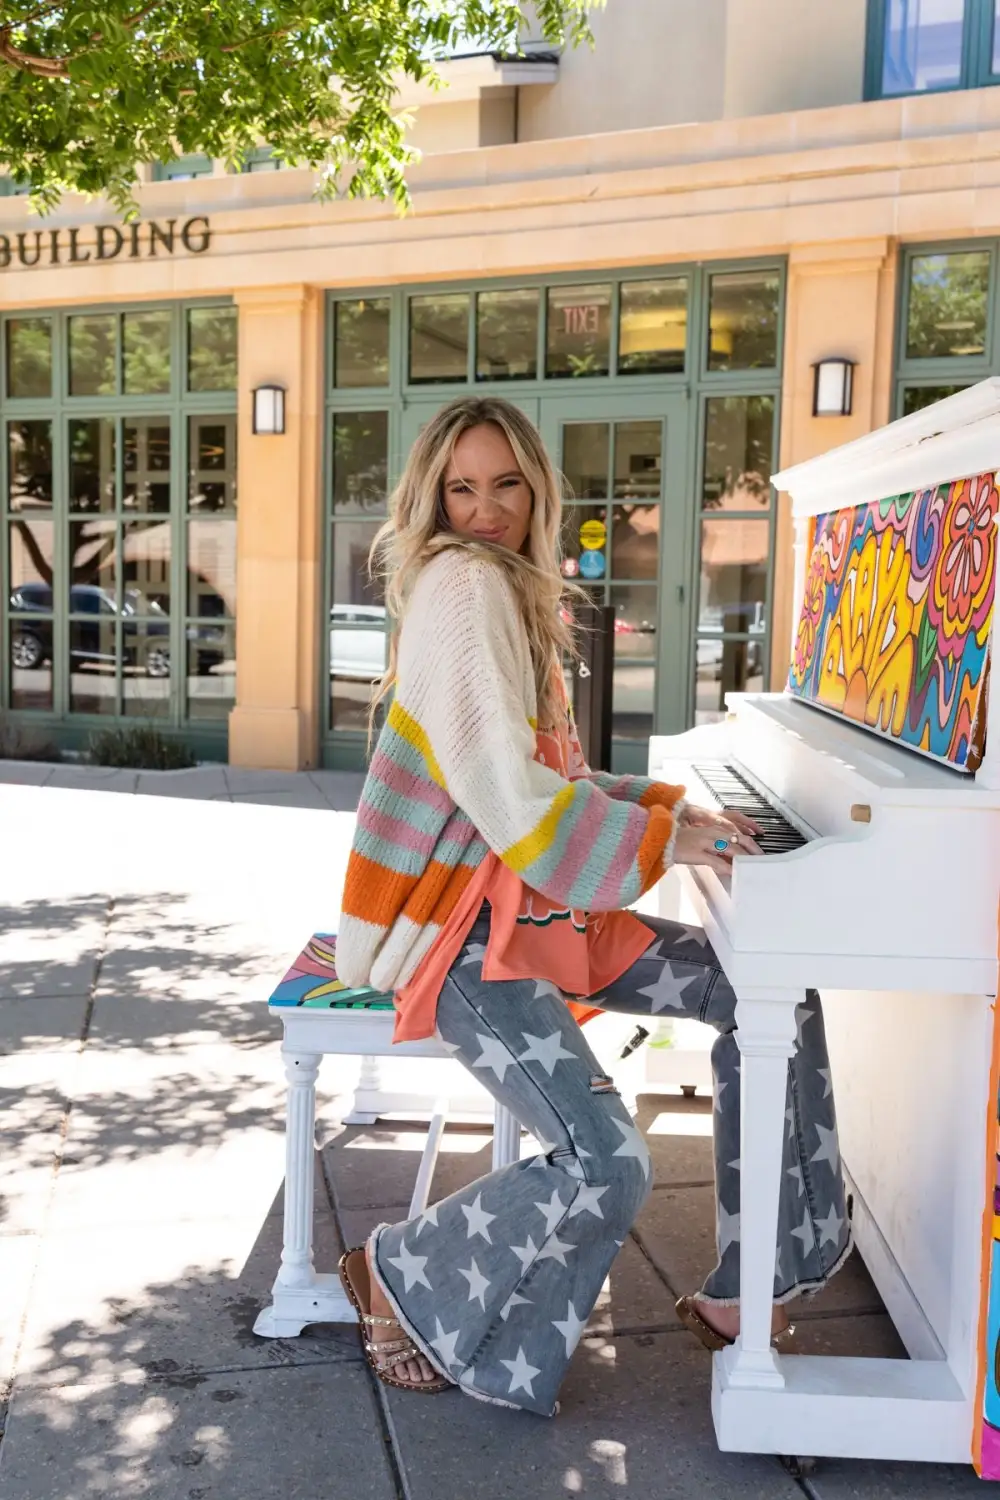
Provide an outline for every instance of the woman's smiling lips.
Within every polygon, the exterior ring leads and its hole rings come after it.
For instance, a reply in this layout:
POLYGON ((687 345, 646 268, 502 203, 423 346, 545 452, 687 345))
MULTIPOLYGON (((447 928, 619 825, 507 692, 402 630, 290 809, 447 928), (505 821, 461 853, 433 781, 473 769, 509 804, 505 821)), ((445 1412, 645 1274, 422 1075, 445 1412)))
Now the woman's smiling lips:
POLYGON ((505 535, 508 528, 504 526, 488 529, 476 529, 475 535, 485 540, 494 542, 498 541, 505 535))

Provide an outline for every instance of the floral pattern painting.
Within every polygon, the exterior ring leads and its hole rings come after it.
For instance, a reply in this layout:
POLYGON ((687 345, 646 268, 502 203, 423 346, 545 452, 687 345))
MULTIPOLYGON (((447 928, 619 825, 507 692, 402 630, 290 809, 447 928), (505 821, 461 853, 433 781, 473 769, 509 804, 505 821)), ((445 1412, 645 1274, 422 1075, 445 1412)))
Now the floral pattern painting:
POLYGON ((792 694, 958 768, 972 769, 968 764, 984 678, 995 588, 997 493, 996 474, 988 473, 816 517, 788 684, 792 694))
POLYGON ((361 1009, 394 1009, 392 997, 367 987, 350 988, 336 975, 336 937, 332 934, 315 934, 291 966, 269 999, 269 1005, 276 1008, 297 1007, 328 1010, 361 1009))

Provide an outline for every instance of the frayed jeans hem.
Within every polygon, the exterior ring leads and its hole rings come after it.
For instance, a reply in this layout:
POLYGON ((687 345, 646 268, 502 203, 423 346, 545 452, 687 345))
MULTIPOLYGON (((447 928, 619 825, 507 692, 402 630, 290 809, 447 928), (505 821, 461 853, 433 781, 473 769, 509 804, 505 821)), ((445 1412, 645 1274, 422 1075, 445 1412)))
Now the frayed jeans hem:
MULTIPOLYGON (((786 1304, 801 1296, 810 1297, 817 1295, 842 1268, 854 1247, 853 1229, 850 1229, 845 1246, 832 1266, 818 1279, 798 1282, 788 1289, 773 1296, 773 1303, 778 1306, 786 1304)), ((695 1295, 698 1301, 716 1306, 725 1307, 738 1306, 741 1300, 739 1296, 731 1297, 720 1297, 709 1294, 700 1289, 695 1295)))

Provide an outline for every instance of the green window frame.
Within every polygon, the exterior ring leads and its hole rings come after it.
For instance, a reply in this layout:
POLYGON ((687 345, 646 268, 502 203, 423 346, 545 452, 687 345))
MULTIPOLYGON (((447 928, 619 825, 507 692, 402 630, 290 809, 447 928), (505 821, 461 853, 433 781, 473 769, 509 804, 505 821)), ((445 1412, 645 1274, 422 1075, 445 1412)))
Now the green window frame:
POLYGON ((957 90, 990 86, 1000 83, 1000 68, 994 68, 995 51, 1000 41, 997 24, 998 8, 994 0, 963 0, 961 39, 958 58, 958 77, 933 89, 885 88, 886 32, 893 4, 912 5, 916 0, 868 0, 864 89, 864 97, 868 100, 935 92, 953 92, 957 90))
MULTIPOLYGON (((235 641, 236 365, 226 361, 237 340, 223 319, 222 379, 229 389, 192 389, 205 383, 204 362, 190 356, 212 313, 237 314, 230 298, 8 310, 0 316, 0 708, 68 748, 81 747, 95 728, 148 721, 206 758, 226 758, 235 641), (12 607, 12 548, 34 520, 45 524, 52 551, 45 564, 51 604, 41 606, 51 641, 49 682, 30 707, 31 692, 15 694, 10 649, 17 621, 28 617, 12 607), (50 434, 51 471, 44 510, 16 505, 9 466, 18 439, 27 428, 50 434), (71 339, 74 319, 82 320, 85 332, 109 333, 101 394, 71 394, 71 339), (102 702, 93 665, 84 675, 77 636, 103 588, 109 598, 103 638, 113 647, 102 702), (20 390, 13 384, 8 356, 15 330, 27 323, 34 334, 32 374, 20 390), (107 578, 72 575, 87 526, 107 552, 107 578), (138 673, 139 655, 167 655, 168 686, 128 689, 138 673), (80 490, 79 443, 89 447, 93 491, 80 490), (42 330, 48 330, 49 377, 37 348, 42 330), (169 353, 169 379, 158 378, 157 353, 169 353), (127 394, 130 369, 136 386, 154 393, 127 394), (137 341, 139 331, 159 335, 148 347, 137 341), (166 608, 156 604, 156 586, 162 589, 166 608), (154 599, 144 607, 136 589, 154 599), (92 459, 101 444, 100 466, 92 459), (99 585, 78 591, 79 582, 99 585)), ((146 671, 152 685, 163 666, 155 661, 146 671)))
POLYGON ((153 181, 158 182, 194 179, 213 176, 214 164, 211 158, 202 154, 192 154, 175 158, 165 162, 161 161, 153 163, 153 181))
POLYGON ((907 245, 900 250, 895 346, 893 412, 897 418, 1000 372, 1000 238, 984 238, 907 245), (949 343, 954 352, 943 352, 949 343))
MULTIPOLYGON (((367 509, 334 509, 336 423, 365 413, 385 424, 386 492, 400 475, 414 430, 414 416, 460 395, 501 395, 536 413, 543 434, 552 420, 545 414, 575 397, 593 411, 606 401, 610 421, 627 418, 629 396, 647 412, 650 398, 661 394, 673 411, 678 398, 686 415, 680 427, 671 421, 668 442, 682 447, 683 573, 678 581, 663 568, 660 578, 661 615, 666 588, 684 600, 684 623, 677 632, 686 669, 683 681, 658 690, 654 733, 670 732, 694 722, 697 687, 696 642, 707 640, 755 649, 765 687, 769 684, 776 508, 774 490, 753 514, 726 509, 734 523, 767 519, 767 539, 762 630, 759 621, 739 622, 736 629, 699 628, 704 453, 711 400, 715 398, 761 398, 772 403, 771 458, 777 463, 785 309, 785 261, 776 257, 733 262, 655 265, 464 282, 331 290, 328 294, 325 343, 324 582, 320 611, 324 765, 354 769, 364 764, 367 737, 360 718, 361 694, 350 689, 354 725, 339 729, 331 713, 331 668, 334 630, 363 657, 371 641, 372 623, 359 612, 373 607, 370 595, 334 598, 335 567, 341 587, 355 575, 343 565, 347 547, 358 557, 386 508, 370 494, 367 509), (683 367, 654 374, 628 367, 618 340, 624 287, 682 280, 688 285, 683 367), (547 319, 554 304, 548 292, 576 287, 609 290, 608 374, 546 376, 547 319), (531 377, 483 379, 475 334, 479 298, 505 292, 538 292, 538 315, 531 377), (416 298, 464 298, 469 339, 461 343, 461 317, 450 326, 460 332, 448 362, 455 373, 447 380, 411 380, 411 305, 416 298), (346 383, 337 384, 337 331, 341 308, 355 309, 362 300, 379 320, 366 354, 352 353, 346 383), (736 324, 731 353, 719 335, 719 316, 729 317, 741 278, 767 282, 769 305, 736 324), (774 360, 755 364, 754 349, 762 337, 774 360), (726 368, 743 357, 748 367, 726 368), (720 297, 712 298, 717 277, 720 297)), ((530 333, 521 338, 521 364, 530 363, 530 333)), ((522 315, 529 298, 516 303, 522 315)))

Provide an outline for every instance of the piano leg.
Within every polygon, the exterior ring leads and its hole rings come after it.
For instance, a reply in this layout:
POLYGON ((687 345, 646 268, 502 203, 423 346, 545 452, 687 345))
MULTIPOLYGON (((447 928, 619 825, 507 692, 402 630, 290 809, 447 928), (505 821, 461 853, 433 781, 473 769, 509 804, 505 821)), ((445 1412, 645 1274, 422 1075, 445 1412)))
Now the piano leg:
POLYGON ((725 1382, 729 1387, 772 1389, 785 1386, 780 1364, 770 1342, 788 1069, 797 1038, 796 1005, 803 1001, 802 990, 739 990, 735 1014, 741 1059, 740 1310, 741 1334, 735 1345, 718 1356, 725 1369, 725 1382))

